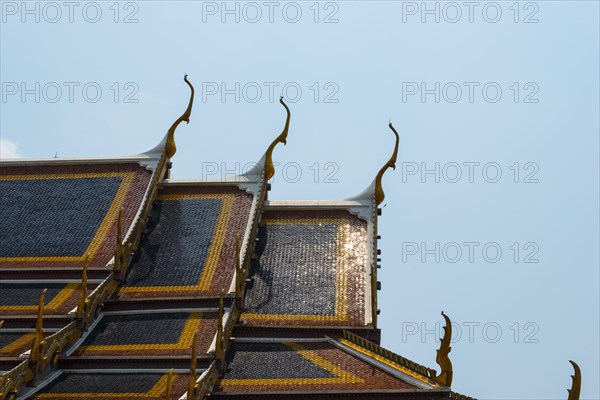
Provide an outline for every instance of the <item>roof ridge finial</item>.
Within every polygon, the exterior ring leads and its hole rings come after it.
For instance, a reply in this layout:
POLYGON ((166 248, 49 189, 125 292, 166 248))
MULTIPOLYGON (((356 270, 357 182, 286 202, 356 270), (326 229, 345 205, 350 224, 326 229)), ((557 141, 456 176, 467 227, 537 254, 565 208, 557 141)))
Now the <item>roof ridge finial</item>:
POLYGON ((271 143, 266 152, 265 167, 264 171, 265 175, 265 179, 267 181, 273 177, 275 173, 275 170, 272 159, 272 154, 275 147, 278 143, 282 143, 286 146, 287 141, 286 141, 288 133, 291 114, 290 110, 283 100, 283 96, 280 97, 280 102, 286 110, 287 114, 286 120, 284 128, 278 137, 271 143))
POLYGON ((377 174, 375 182, 375 196, 376 206, 382 203, 385 197, 385 195, 382 186, 382 178, 386 170, 390 167, 395 170, 398 150, 399 144, 399 136, 397 132, 390 121, 389 123, 389 127, 393 132, 396 138, 395 146, 393 153, 391 157, 385 165, 381 168, 377 174))
POLYGON ((46 287, 41 293, 39 300, 35 329, 35 335, 30 354, 30 360, 37 362, 39 358, 40 346, 42 345, 43 337, 43 312, 45 295, 47 291, 46 287))
POLYGON ((449 317, 442 311, 441 315, 445 318, 444 334, 440 342, 440 348, 437 350, 436 363, 440 366, 441 370, 440 375, 435 378, 435 381, 439 384, 450 388, 452 382, 453 374, 452 364, 449 355, 451 348, 450 344, 452 333, 452 325, 449 317))
POLYGON ((89 264, 89 256, 86 252, 84 260, 84 264, 82 270, 81 286, 80 295, 77 308, 77 318, 84 318, 86 312, 85 307, 88 294, 87 285, 87 272, 89 264))
POLYGON ((173 379, 173 374, 174 370, 172 367, 167 375, 166 390, 165 396, 166 400, 172 400, 173 379))
POLYGON ((574 375, 571 375, 572 380, 572 384, 571 389, 566 390, 569 392, 568 400, 579 400, 580 396, 581 382, 581 372, 578 364, 571 360, 569 361, 572 365, 574 369, 574 375))
POLYGON ((194 97, 194 88, 190 82, 187 78, 187 73, 184 77, 184 81, 187 83, 191 90, 190 98, 187 109, 185 111, 171 126, 168 131, 168 135, 167 140, 165 147, 166 153, 169 159, 173 157, 176 152, 176 147, 174 138, 174 134, 176 129, 180 123, 184 121, 188 124, 190 119, 194 97))

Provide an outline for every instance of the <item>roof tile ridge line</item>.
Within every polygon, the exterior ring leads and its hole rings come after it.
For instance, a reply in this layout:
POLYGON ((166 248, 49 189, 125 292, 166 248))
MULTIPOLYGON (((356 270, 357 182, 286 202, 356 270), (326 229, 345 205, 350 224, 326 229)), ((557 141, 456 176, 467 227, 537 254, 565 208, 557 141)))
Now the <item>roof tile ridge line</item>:
MULTIPOLYGON (((187 79, 187 75, 185 75, 184 80, 191 89, 191 94, 188 107, 184 113, 173 124, 160 144, 148 152, 143 154, 160 151, 160 157, 155 167, 140 207, 125 236, 125 240, 124 244, 128 242, 133 234, 143 215, 144 220, 142 226, 136 234, 136 236, 140 236, 141 232, 145 226, 160 185, 163 180, 168 177, 170 156, 169 157, 168 138, 170 133, 174 134, 175 130, 179 124, 184 121, 189 122, 194 95, 194 90, 192 85, 187 79), (162 144, 162 150, 159 149, 162 144)), ((135 237, 137 242, 132 250, 137 250, 137 245, 139 245, 139 237, 135 237)), ((173 146, 175 146, 173 137, 173 146)))
MULTIPOLYGON (((222 320, 222 324, 221 328, 227 324, 232 315, 233 307, 233 303, 231 307, 226 312, 224 306, 220 306, 217 312, 222 320)), ((212 341, 207 350, 207 354, 215 356, 216 349, 217 345, 217 341, 219 336, 223 337, 221 332, 221 336, 218 331, 220 327, 217 327, 217 331, 213 337, 212 341)))
MULTIPOLYGON (((192 396, 188 395, 187 399, 196 398, 202 399, 204 395, 213 390, 213 386, 220 378, 226 366, 226 357, 232 341, 233 330, 240 316, 239 307, 237 301, 233 301, 229 310, 225 314, 223 303, 223 296, 221 296, 219 303, 219 316, 217 324, 217 331, 207 352, 208 355, 214 357, 214 361, 209 369, 215 364, 215 374, 211 370, 211 375, 206 377, 207 382, 203 383, 201 388, 197 383, 194 390, 196 393, 192 396)), ((198 383, 202 380, 198 379, 198 383)))
POLYGON ((76 340, 67 346, 66 345, 66 350, 64 353, 64 357, 70 357, 81 345, 94 330, 103 318, 105 313, 100 313, 89 326, 87 330, 83 332, 83 334, 76 340))
POLYGON ((441 387, 433 378, 436 373, 436 371, 415 362, 407 358, 382 347, 377 344, 352 333, 344 329, 342 337, 329 336, 333 342, 337 342, 343 346, 357 351, 377 361, 384 362, 375 358, 371 354, 378 356, 391 364, 384 363, 393 367, 397 370, 432 386, 441 387))
MULTIPOLYGON (((239 264, 242 270, 246 269, 246 278, 249 273, 250 262, 254 252, 254 248, 258 231, 258 226, 260 222, 264 206, 267 196, 267 192, 269 189, 263 168, 260 174, 261 178, 258 184, 258 189, 253 198, 241 245, 239 257, 235 262, 239 264)), ((232 277, 228 291, 230 293, 235 292, 238 271, 235 270, 232 277)), ((243 285, 240 295, 243 300, 245 290, 245 285, 243 285)))
MULTIPOLYGON (((199 400, 203 399, 205 394, 212 392, 216 388, 215 384, 221 379, 227 365, 226 359, 227 353, 230 349, 233 336, 233 331, 241 315, 240 308, 238 301, 234 301, 231 306, 227 315, 226 321, 224 322, 221 334, 218 336, 219 330, 215 338, 216 340, 220 336, 221 344, 218 348, 220 354, 214 354, 217 356, 221 356, 216 358, 216 372, 214 375, 214 381, 211 376, 205 379, 213 381, 206 384, 206 392, 200 391, 200 395, 199 400)), ((222 299, 221 297, 220 306, 220 310, 222 310, 222 299)))
MULTIPOLYGON (((118 260, 114 257, 107 263, 107 267, 112 265, 116 281, 120 281, 124 279, 128 264, 132 256, 132 252, 137 250, 141 241, 141 236, 151 212, 153 204, 156 198, 160 184, 167 171, 168 167, 166 149, 163 149, 161 156, 154 170, 147 187, 141 204, 131 223, 122 243, 117 243, 117 247, 122 247, 122 259, 118 260)), ((115 252, 116 257, 119 254, 115 252)))
MULTIPOLYGON (((242 176, 247 176, 253 174, 260 177, 258 184, 257 190, 252 191, 250 187, 239 184, 240 189, 244 188, 254 195, 240 251, 235 265, 236 269, 233 274, 229 289, 229 293, 236 292, 238 278, 237 263, 239 263, 241 271, 246 271, 244 281, 250 272, 250 263, 254 253, 258 229, 264 210, 265 203, 268 199, 268 192, 270 189, 267 167, 269 161, 273 150, 277 143, 282 141, 285 145, 289 127, 290 111, 281 97, 279 102, 285 107, 287 113, 286 124, 282 132, 271 144, 269 148, 261 158, 255 167, 242 176)), ((240 299, 240 307, 244 308, 245 283, 241 288, 240 293, 235 293, 240 299)), ((236 318, 236 324, 239 317, 239 312, 236 318)))

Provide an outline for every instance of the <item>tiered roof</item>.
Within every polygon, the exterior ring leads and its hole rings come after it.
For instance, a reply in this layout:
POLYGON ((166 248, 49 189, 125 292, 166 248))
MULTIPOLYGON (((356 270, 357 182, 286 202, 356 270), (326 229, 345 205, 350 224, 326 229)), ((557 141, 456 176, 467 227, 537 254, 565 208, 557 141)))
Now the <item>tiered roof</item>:
MULTIPOLYGON (((152 150, 136 156, 105 159, 2 160, 0 176, 0 276, 2 280, 0 295, 0 369, 0 399, 136 398, 140 399, 267 398, 303 399, 330 398, 470 399, 451 390, 453 372, 450 354, 451 323, 445 313, 446 330, 436 357, 441 371, 425 367, 379 346, 380 331, 377 327, 378 206, 383 200, 382 178, 387 169, 395 167, 399 136, 390 123, 396 143, 391 157, 367 189, 353 198, 333 201, 268 201, 269 179, 274 175, 273 153, 277 144, 287 142, 291 113, 285 102, 286 120, 282 133, 273 141, 255 168, 242 175, 224 180, 169 180, 169 169, 176 150, 174 135, 179 124, 190 120, 195 89, 185 77, 192 92, 187 109, 172 125, 162 142, 152 150)), ((580 373, 577 365, 569 400, 579 398, 580 373)))

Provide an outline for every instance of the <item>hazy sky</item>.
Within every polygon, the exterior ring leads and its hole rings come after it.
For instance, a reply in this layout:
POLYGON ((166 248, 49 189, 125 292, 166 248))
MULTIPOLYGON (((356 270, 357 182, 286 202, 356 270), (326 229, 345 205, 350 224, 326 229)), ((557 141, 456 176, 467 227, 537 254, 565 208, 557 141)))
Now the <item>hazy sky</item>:
POLYGON ((422 364, 435 367, 436 324, 442 324, 441 309, 453 319, 456 335, 451 354, 454 367, 454 390, 483 399, 566 399, 572 371, 568 359, 578 361, 583 373, 582 399, 599 399, 599 79, 599 9, 597 1, 483 2, 401 2, 397 1, 265 2, 136 1, 132 2, 1 2, 1 110, 2 156, 45 157, 106 156, 139 153, 154 146, 187 105, 188 89, 182 80, 186 72, 198 92, 190 124, 178 128, 173 178, 212 177, 238 173, 258 159, 283 126, 285 113, 276 98, 283 92, 293 113, 288 144, 275 149, 275 160, 279 162, 270 197, 274 199, 325 199, 350 197, 366 187, 389 156, 394 140, 386 125, 391 118, 401 135, 398 168, 384 176, 385 206, 380 222, 382 258, 380 304, 384 346, 422 364))

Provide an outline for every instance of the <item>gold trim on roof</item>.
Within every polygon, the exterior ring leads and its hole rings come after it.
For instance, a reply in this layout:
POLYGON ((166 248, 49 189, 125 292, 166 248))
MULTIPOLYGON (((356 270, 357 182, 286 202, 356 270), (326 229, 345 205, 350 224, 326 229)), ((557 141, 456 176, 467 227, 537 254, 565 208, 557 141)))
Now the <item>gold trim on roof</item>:
POLYGON ((390 121, 389 126, 396 138, 394 150, 392 155, 388 162, 380 169, 376 176, 375 183, 375 201, 377 205, 381 204, 384 200, 385 196, 382 186, 382 178, 387 169, 391 167, 391 168, 395 170, 398 150, 399 144, 399 136, 397 132, 393 126, 390 121))
POLYGON ((114 352, 139 352, 158 350, 183 350, 188 348, 192 344, 194 332, 197 332, 204 318, 204 313, 200 312, 193 312, 189 314, 176 343, 151 343, 117 344, 92 344, 79 346, 78 350, 78 354, 98 352, 105 352, 109 351, 114 352))
POLYGON ((119 293, 141 293, 193 291, 206 291, 210 290, 218 265, 220 255, 224 244, 224 240, 230 218, 232 218, 232 211, 235 200, 235 195, 231 193, 214 193, 212 194, 173 194, 157 195, 156 201, 172 201, 193 200, 216 199, 222 200, 221 206, 213 233, 213 238, 210 246, 208 255, 204 263, 198 282, 194 284, 177 286, 169 285, 166 281, 164 286, 127 286, 126 280, 124 286, 119 288, 119 293))
POLYGON ((414 362, 404 357, 384 348, 369 340, 345 330, 344 329, 342 337, 335 338, 338 342, 365 355, 396 369, 410 376, 430 385, 437 385, 434 379, 436 371, 414 362))
POLYGON ((283 100, 283 95, 280 99, 280 102, 286 110, 287 115, 285 124, 284 128, 279 136, 271 143, 266 152, 265 165, 264 169, 265 179, 267 181, 273 177, 275 172, 274 165, 272 159, 272 154, 274 149, 278 143, 282 143, 286 146, 287 141, 286 141, 288 133, 291 113, 288 107, 283 100))
POLYGON ((222 386, 251 386, 258 385, 262 386, 273 385, 294 385, 300 387, 306 385, 324 385, 347 384, 360 384, 366 382, 363 377, 357 376, 322 356, 320 350, 310 350, 302 346, 302 344, 297 342, 282 342, 280 343, 288 347, 297 354, 317 366, 330 373, 333 377, 323 378, 312 377, 296 378, 226 378, 221 380, 222 386))
POLYGON ((110 229, 126 199, 135 178, 135 172, 93 172, 89 173, 77 173, 18 175, 0 176, 0 180, 39 180, 62 179, 101 178, 108 178, 119 177, 122 179, 109 207, 104 216, 102 221, 98 226, 88 246, 82 255, 78 256, 45 256, 23 257, 0 257, 0 262, 84 262, 86 253, 93 260, 104 242, 110 229))

